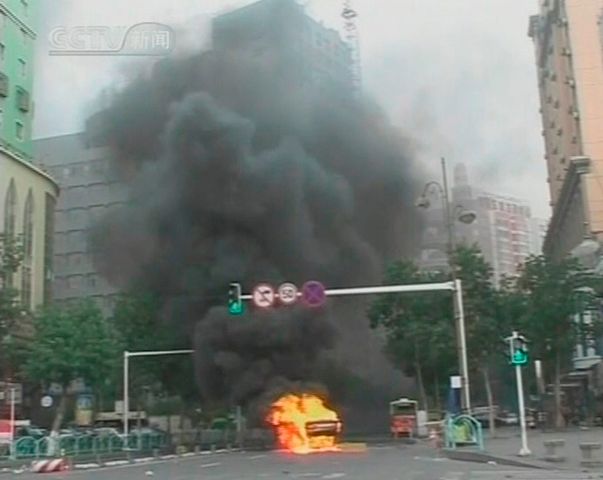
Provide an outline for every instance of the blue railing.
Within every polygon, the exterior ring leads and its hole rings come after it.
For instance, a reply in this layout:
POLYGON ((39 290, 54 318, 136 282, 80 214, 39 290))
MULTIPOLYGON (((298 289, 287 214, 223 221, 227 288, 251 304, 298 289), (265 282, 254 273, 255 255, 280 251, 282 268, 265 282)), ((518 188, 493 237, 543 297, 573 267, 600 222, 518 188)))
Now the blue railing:
POLYGON ((22 437, 14 441, 6 453, 15 459, 34 459, 58 455, 65 456, 98 455, 117 453, 127 450, 142 451, 150 451, 168 446, 168 436, 158 433, 143 433, 141 434, 119 435, 115 434, 103 435, 64 435, 57 438, 45 437, 38 439, 31 437, 22 437))

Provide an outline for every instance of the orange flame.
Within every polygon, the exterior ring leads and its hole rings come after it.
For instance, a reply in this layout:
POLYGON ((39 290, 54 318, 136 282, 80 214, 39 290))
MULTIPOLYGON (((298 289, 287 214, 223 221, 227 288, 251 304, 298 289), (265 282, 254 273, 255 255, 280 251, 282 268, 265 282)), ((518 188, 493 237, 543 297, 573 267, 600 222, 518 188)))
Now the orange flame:
POLYGON ((323 401, 320 397, 310 394, 297 395, 293 394, 286 394, 273 403, 266 418, 267 422, 274 428, 279 446, 297 454, 306 454, 315 452, 334 451, 338 450, 336 443, 336 436, 341 430, 341 423, 336 413, 325 406, 323 401))

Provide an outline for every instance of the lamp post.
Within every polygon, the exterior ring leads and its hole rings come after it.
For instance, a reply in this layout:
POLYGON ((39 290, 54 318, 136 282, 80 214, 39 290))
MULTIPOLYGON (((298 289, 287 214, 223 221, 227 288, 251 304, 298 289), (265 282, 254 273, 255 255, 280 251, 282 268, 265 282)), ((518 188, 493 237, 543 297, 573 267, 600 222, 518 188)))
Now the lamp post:
MULTIPOLYGON (((444 157, 441 158, 442 178, 442 185, 436 181, 431 181, 426 184, 421 195, 415 204, 419 208, 430 208, 430 201, 427 194, 434 190, 440 195, 444 217, 444 221, 447 233, 447 256, 453 282, 457 283, 457 278, 455 269, 452 263, 452 256, 455 248, 454 239, 454 227, 453 216, 451 212, 447 178, 446 163, 444 157)), ((469 412, 471 408, 467 353, 466 344, 466 335, 464 321, 464 315, 459 312, 459 308, 462 304, 462 299, 458 298, 458 292, 453 299, 455 323, 455 327, 457 334, 457 346, 459 362, 459 368, 461 375, 461 385, 463 393, 463 397, 464 408, 469 412)), ((465 209, 462 205, 457 205, 454 211, 454 215, 458 221, 467 224, 472 223, 476 218, 475 212, 465 209)))

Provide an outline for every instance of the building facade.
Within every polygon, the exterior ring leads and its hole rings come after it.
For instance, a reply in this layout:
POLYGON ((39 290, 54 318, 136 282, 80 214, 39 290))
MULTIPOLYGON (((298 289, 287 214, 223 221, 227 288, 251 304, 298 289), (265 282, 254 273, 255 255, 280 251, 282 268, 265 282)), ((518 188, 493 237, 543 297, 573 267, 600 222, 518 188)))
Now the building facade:
POLYGON ((53 259, 54 268, 53 297, 55 303, 60 304, 87 298, 95 301, 106 316, 112 312, 118 291, 107 282, 96 270, 93 259, 94 252, 89 240, 90 229, 107 213, 123 204, 127 197, 127 190, 116 178, 112 171, 109 148, 101 146, 87 133, 74 134, 38 139, 33 142, 40 166, 50 173, 59 183, 62 192, 57 204, 55 221, 54 236, 55 249, 53 259))
POLYGON ((33 65, 36 34, 33 28, 36 11, 29 4, 29 0, 1 0, 0 5, 0 146, 22 158, 31 159, 32 155, 31 133, 33 112, 33 106, 31 98, 33 83, 33 65))
POLYGON ((50 176, 27 161, 0 148, 0 231, 19 240, 25 252, 21 268, 9 282, 11 286, 19 290, 20 300, 25 308, 34 309, 50 301, 51 296, 54 214, 56 199, 59 192, 58 186, 50 176))
POLYGON ((261 0, 250 5, 217 16, 212 22, 212 37, 213 49, 217 51, 243 53, 263 64, 263 69, 285 78, 291 83, 297 85, 310 85, 314 88, 322 88, 338 95, 346 96, 354 91, 353 59, 351 49, 336 30, 327 27, 306 14, 305 9, 294 0, 261 0))
POLYGON ((33 82, 33 61, 35 33, 32 27, 35 13, 26 0, 2 0, 0 4, 0 232, 17 239, 23 246, 24 256, 20 270, 6 280, 9 285, 17 289, 23 306, 27 309, 34 309, 48 302, 51 296, 54 214, 55 203, 59 192, 58 186, 50 176, 31 162, 32 156, 31 128, 33 112, 31 93, 33 82))
MULTIPOLYGON (((507 196, 486 192, 470 184, 466 167, 460 163, 454 169, 454 184, 451 190, 451 206, 453 210, 458 206, 476 213, 476 219, 469 225, 454 221, 454 244, 476 245, 480 248, 485 260, 492 266, 494 279, 496 285, 505 276, 513 276, 517 274, 518 268, 530 254, 541 254, 546 222, 540 219, 532 217, 529 205, 526 201, 507 196)), ((429 270, 441 270, 447 268, 448 260, 446 255, 448 239, 445 218, 442 206, 434 205, 426 214, 421 256, 419 262, 421 268, 429 270)))
POLYGON ((582 242, 586 236, 594 235, 601 239, 603 232, 603 123, 603 54, 600 19, 603 12, 603 0, 541 0, 539 14, 531 17, 528 32, 535 46, 542 119, 549 187, 553 214, 544 244, 544 250, 555 258, 560 258, 568 254, 582 242))

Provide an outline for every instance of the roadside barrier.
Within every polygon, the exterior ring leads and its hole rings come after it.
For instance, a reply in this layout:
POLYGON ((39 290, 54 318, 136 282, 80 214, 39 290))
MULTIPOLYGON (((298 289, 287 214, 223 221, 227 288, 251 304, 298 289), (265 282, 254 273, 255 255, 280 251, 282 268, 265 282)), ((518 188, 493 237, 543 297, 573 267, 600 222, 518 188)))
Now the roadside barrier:
POLYGON ((61 458, 54 459, 40 460, 33 462, 32 467, 32 472, 37 473, 47 473, 64 471, 69 469, 69 464, 65 459, 61 458))
POLYGON ((454 417, 450 416, 446 419, 445 438, 446 448, 450 448, 454 449, 461 445, 475 445, 480 450, 484 450, 483 434, 481 424, 475 418, 468 415, 460 415, 454 417))
POLYGON ((590 468, 593 467, 599 467, 603 465, 603 461, 595 456, 595 451, 601 449, 602 447, 601 443, 597 442, 586 442, 578 444, 582 454, 581 466, 590 468))
POLYGON ((562 449, 565 445, 565 439, 550 439, 543 442, 545 449, 545 455, 544 460, 550 462, 565 462, 565 456, 560 455, 558 450, 562 449))

